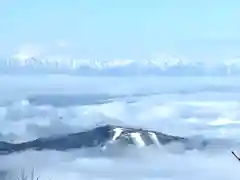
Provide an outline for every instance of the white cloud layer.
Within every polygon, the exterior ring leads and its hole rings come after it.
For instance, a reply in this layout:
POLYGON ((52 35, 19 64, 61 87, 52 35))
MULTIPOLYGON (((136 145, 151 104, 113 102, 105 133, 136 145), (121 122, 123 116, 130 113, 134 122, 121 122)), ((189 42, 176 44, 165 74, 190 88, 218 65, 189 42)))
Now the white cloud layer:
MULTIPOLYGON (((0 77, 1 88, 0 125, 0 140, 11 140, 16 142, 62 133, 76 132, 94 125, 102 121, 112 123, 116 121, 121 121, 126 124, 135 125, 147 128, 151 128, 174 135, 189 136, 204 136, 208 138, 214 138, 219 137, 232 140, 239 140, 239 121, 240 115, 239 104, 237 100, 238 92, 233 93, 229 90, 221 91, 222 87, 233 87, 237 81, 221 78, 213 80, 191 78, 187 79, 175 78, 99 78, 80 78, 67 76, 31 77, 8 77, 0 77), (116 101, 109 104, 82 106, 70 106, 62 107, 43 106, 35 107, 23 100, 30 94, 58 93, 73 94, 94 94, 104 93, 117 94, 152 93, 153 91, 161 93, 157 95, 148 95, 144 97, 120 98, 121 101, 116 101), (221 88, 210 94, 205 94, 199 86, 208 86, 209 81, 221 88), (191 92, 193 86, 200 89, 197 93, 181 94, 179 88, 191 92), (133 103, 127 103, 127 99, 136 101, 133 103), (64 118, 59 122, 59 116, 64 118), (15 82, 14 85, 8 82, 15 82)), ((182 152, 178 146, 161 148, 157 150, 151 147, 142 149, 130 148, 121 155, 107 155, 101 156, 97 151, 84 149, 67 152, 44 151, 40 152, 28 152, 6 156, 0 156, 0 170, 9 170, 9 176, 15 176, 23 166, 29 172, 33 166, 37 175, 41 175, 41 179, 69 179, 74 180, 81 179, 160 179, 185 180, 200 179, 212 180, 239 179, 239 163, 230 153, 231 147, 227 149, 208 149, 204 151, 196 151, 182 152)), ((240 148, 235 148, 236 152, 240 152, 240 148)))

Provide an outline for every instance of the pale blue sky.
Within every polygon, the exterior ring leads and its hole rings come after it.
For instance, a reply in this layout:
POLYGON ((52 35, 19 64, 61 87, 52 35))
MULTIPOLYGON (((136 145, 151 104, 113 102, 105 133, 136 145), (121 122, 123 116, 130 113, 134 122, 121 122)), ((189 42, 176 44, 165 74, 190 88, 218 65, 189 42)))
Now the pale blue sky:
POLYGON ((166 53, 176 55, 188 56, 192 58, 205 58, 221 56, 235 56, 240 54, 240 1, 236 0, 147 0, 57 0, 0 0, 0 46, 1 48, 0 55, 5 55, 9 53, 25 43, 39 44, 48 46, 60 40, 68 42, 71 46, 70 52, 84 58, 144 58, 151 57, 159 53, 166 53))

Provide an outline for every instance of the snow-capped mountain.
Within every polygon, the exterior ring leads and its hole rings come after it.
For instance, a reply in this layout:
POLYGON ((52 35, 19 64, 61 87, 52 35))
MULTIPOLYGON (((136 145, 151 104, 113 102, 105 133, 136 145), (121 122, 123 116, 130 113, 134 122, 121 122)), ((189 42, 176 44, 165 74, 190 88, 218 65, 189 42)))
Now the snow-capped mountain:
POLYGON ((106 124, 106 125, 96 127, 92 129, 80 132, 67 134, 58 135, 54 137, 45 137, 17 144, 13 144, 8 142, 0 142, 0 155, 7 155, 13 153, 17 153, 29 150, 41 151, 44 150, 68 151, 76 149, 85 148, 93 148, 91 147, 100 148, 104 152, 112 149, 119 150, 121 152, 126 148, 130 146, 135 146, 139 148, 143 148, 151 145, 158 148, 162 148, 165 144, 166 145, 173 143, 177 143, 181 144, 184 150, 189 150, 196 149, 200 150, 203 149, 212 143, 212 142, 204 140, 197 141, 196 139, 186 138, 178 136, 174 136, 166 134, 161 132, 142 129, 132 127, 128 127, 118 126, 106 124))
POLYGON ((133 60, 129 59, 121 60, 86 60, 63 57, 39 58, 18 58, 14 57, 9 59, 2 59, 0 62, 0 74, 7 73, 14 74, 18 73, 23 74, 59 73, 81 75, 94 75, 113 76, 148 75, 153 75, 176 76, 196 76, 213 75, 217 76, 232 75, 240 75, 240 59, 235 59, 230 61, 214 62, 194 62, 171 58, 167 59, 155 60, 133 60))

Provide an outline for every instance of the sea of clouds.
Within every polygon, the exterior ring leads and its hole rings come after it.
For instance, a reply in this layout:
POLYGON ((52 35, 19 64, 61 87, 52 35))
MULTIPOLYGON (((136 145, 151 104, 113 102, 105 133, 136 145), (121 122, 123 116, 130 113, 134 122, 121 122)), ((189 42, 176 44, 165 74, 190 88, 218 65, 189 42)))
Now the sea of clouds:
MULTIPOLYGON (((21 142, 41 137, 76 132, 91 128, 102 122, 112 124, 121 122, 126 125, 136 126, 148 129, 152 129, 173 135, 186 136, 198 136, 206 138, 221 138, 227 140, 238 140, 239 136, 240 112, 240 86, 238 77, 129 77, 76 77, 64 75, 20 76, 1 75, 0 80, 1 87, 0 92, 0 141, 21 142), (79 99, 77 103, 73 101, 73 97, 79 99)), ((186 152, 180 149, 173 151, 165 146, 160 149, 149 147, 141 149, 132 147, 120 155, 102 155, 94 150, 82 149, 65 152, 46 151, 38 152, 31 151, 5 156, 0 156, 0 179, 7 171, 7 178, 11 179, 17 176, 23 167, 28 174, 34 167, 36 175, 41 175, 40 179, 64 180, 91 179, 95 180, 100 179, 138 179, 184 180, 201 179, 212 180, 239 179, 239 172, 240 164, 231 154, 231 149, 209 149, 202 151, 195 150, 186 152)), ((240 149, 233 149, 240 153, 240 149)))

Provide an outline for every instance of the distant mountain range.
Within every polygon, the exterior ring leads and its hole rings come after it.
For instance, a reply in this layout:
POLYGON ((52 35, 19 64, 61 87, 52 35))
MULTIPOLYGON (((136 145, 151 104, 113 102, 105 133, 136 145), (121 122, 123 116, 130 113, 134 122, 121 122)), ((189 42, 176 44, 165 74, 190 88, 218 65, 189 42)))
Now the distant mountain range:
POLYGON ((111 60, 107 61, 97 60, 83 60, 75 59, 43 58, 39 58, 20 59, 13 58, 9 59, 0 59, 0 74, 37 74, 56 73, 77 75, 88 76, 124 76, 147 75, 174 76, 231 76, 240 75, 240 59, 235 59, 230 61, 212 62, 187 62, 177 59, 161 60, 111 60))

